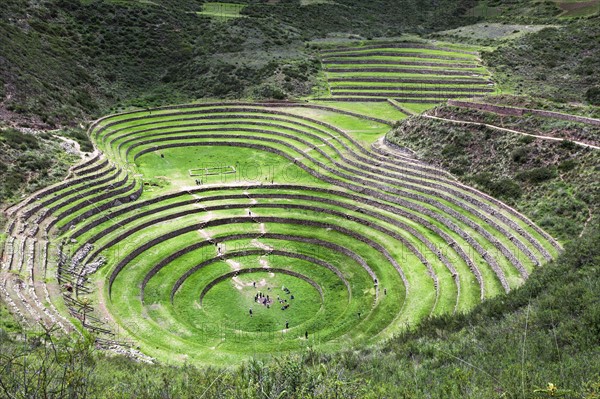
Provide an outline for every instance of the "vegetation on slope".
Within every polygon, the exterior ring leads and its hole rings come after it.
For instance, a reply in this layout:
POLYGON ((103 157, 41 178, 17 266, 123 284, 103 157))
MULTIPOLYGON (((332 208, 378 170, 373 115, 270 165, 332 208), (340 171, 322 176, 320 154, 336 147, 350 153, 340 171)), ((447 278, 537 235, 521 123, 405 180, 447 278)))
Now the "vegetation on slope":
POLYGON ((600 119, 600 107, 596 106, 577 103, 561 103, 538 97, 506 95, 497 95, 484 97, 477 100, 477 101, 495 105, 533 109, 537 109, 562 113, 582 116, 590 118, 600 119))
MULTIPOLYGON (((420 158, 446 168, 467 184, 473 185, 493 196, 515 206, 552 234, 562 239, 567 240, 578 236, 592 213, 597 213, 600 202, 597 169, 600 162, 598 151, 579 146, 569 141, 557 142, 501 131, 478 125, 463 125, 420 117, 409 118, 386 137, 392 143, 415 150, 420 158)), ((473 120, 498 126, 511 127, 509 117, 499 117, 492 114, 452 107, 440 107, 429 113, 442 117, 468 121, 473 120)), ((558 129, 577 129, 579 124, 562 121, 530 117, 520 119, 517 129, 526 131, 530 129, 536 134, 551 136, 550 131, 558 129)))
POLYGON ((600 105, 600 33, 600 14, 586 19, 579 20, 561 28, 547 28, 523 37, 511 43, 506 43, 494 51, 482 53, 482 58, 493 71, 501 87, 519 94, 527 94, 564 102, 575 101, 600 105))
POLYGON ((489 74, 480 64, 475 48, 446 44, 389 42, 383 44, 373 41, 350 46, 325 47, 321 52, 323 70, 327 79, 331 98, 340 101, 360 101, 385 102, 390 98, 402 103, 427 103, 434 104, 449 98, 456 98, 493 92, 494 88, 489 79, 489 74))
POLYGON ((62 141, 48 133, 38 134, 32 134, 24 133, 14 129, 0 129, 0 176, 0 205, 15 202, 25 195, 33 192, 63 179, 67 172, 68 167, 76 160, 78 156, 66 153, 62 145, 62 141))
POLYGON ((0 22, 0 39, 3 44, 0 54, 0 108, 4 118, 41 127, 69 124, 127 106, 144 107, 203 98, 282 98, 308 95, 315 84, 319 63, 304 46, 302 40, 331 32, 347 32, 368 35, 398 34, 404 31, 424 31, 461 25, 467 0, 425 3, 419 1, 399 2, 383 0, 365 3, 353 0, 303 6, 299 2, 253 3, 241 11, 247 18, 217 19, 201 14, 201 4, 194 1, 168 2, 47 0, 33 4, 25 0, 4 1, 0 22))
POLYGON ((561 10, 557 4, 551 0, 536 1, 524 0, 484 0, 475 2, 477 4, 469 11, 474 15, 497 21, 513 23, 517 22, 522 23, 528 23, 537 22, 541 20, 553 20, 561 14, 561 10))
POLYGON ((0 60, 0 92, 3 98, 1 106, 5 119, 16 119, 20 115, 26 115, 38 126, 69 124, 119 107, 135 105, 141 107, 207 97, 235 97, 248 96, 281 98, 308 94, 317 65, 316 60, 305 54, 297 32, 289 30, 275 20, 240 18, 227 23, 214 22, 210 17, 197 15, 201 7, 194 2, 156 4, 149 2, 119 2, 97 1, 84 3, 77 0, 55 0, 32 4, 23 0, 11 0, 5 3, 0 24, 0 39, 3 43, 0 60))
POLYGON ((511 23, 517 22, 522 23, 533 23, 541 21, 550 22, 562 22, 569 18, 587 16, 600 12, 600 2, 597 0, 542 0, 538 1, 524 0, 481 0, 477 6, 471 11, 476 15, 487 17, 492 20, 511 23))
MULTIPOLYGON (((4 44, 0 54, 0 107, 3 117, 23 125, 50 126, 69 124, 123 107, 134 106, 143 107, 203 98, 282 98, 308 95, 317 83, 318 61, 303 44, 304 39, 333 35, 372 37, 391 36, 407 33, 425 33, 452 28, 484 19, 512 18, 511 13, 544 22, 545 8, 553 8, 549 15, 558 15, 561 11, 551 2, 534 3, 535 9, 526 9, 531 2, 514 1, 493 13, 479 13, 473 0, 424 2, 413 0, 400 2, 385 0, 366 2, 354 0, 315 3, 307 5, 295 1, 251 2, 240 12, 245 18, 217 19, 200 14, 202 3, 194 1, 171 2, 47 0, 33 3, 25 0, 6 0, 0 17, 0 38, 4 44)), ((585 46, 597 42, 597 19, 571 25, 564 31, 546 30, 525 38, 519 50, 502 49, 488 60, 507 76, 512 65, 522 66, 520 74, 527 76, 532 56, 540 62, 579 59, 569 39, 576 35, 585 46), (558 58, 552 54, 567 51, 558 58)), ((586 61, 567 83, 570 88, 576 83, 598 85, 593 61, 586 61)), ((547 83, 559 78, 563 71, 558 66, 556 71, 545 78, 547 83)), ((523 86, 531 79, 538 81, 539 65, 533 68, 533 78, 524 79, 523 86)), ((507 86, 516 86, 520 81, 514 81, 506 77, 507 86)), ((587 94, 590 99, 598 98, 597 90, 587 94)), ((488 9, 495 8, 495 2, 488 2, 488 9)), ((577 89, 573 89, 570 97, 576 97, 577 89)), ((571 67, 569 62, 560 62, 567 68, 571 67)))
POLYGON ((269 16, 273 17, 303 32, 306 37, 320 37, 333 33, 351 35, 360 35, 367 38, 399 36, 404 33, 424 33, 456 27, 478 19, 468 15, 468 11, 474 0, 403 1, 389 0, 374 0, 367 2, 359 0, 339 0, 304 6, 299 1, 285 0, 277 2, 254 2, 244 11, 247 15, 258 18, 269 16))

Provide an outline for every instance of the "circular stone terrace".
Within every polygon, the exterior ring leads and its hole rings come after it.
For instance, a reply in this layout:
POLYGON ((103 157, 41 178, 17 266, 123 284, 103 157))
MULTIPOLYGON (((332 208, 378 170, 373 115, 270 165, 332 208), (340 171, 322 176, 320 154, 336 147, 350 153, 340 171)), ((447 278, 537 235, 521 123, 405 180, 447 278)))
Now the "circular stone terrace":
POLYGON ((141 353, 159 359, 227 365, 248 357, 300 350, 312 345, 326 351, 377 342, 428 316, 467 311, 486 298, 517 288, 535 268, 556 257, 561 245, 531 221, 507 205, 457 181, 446 172, 404 154, 379 140, 392 126, 389 121, 309 103, 206 103, 132 112, 106 117, 95 122, 89 132, 97 151, 74 168, 65 181, 42 190, 7 210, 10 220, 3 256, 0 294, 23 323, 53 325, 66 333, 94 333, 101 346, 139 347, 141 353))

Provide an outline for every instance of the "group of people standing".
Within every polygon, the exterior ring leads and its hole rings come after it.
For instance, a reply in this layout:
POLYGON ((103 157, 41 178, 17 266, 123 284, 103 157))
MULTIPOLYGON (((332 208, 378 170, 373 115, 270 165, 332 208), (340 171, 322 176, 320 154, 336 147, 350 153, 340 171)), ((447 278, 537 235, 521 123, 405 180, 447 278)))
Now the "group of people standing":
POLYGON ((262 292, 258 292, 255 296, 254 300, 255 302, 267 307, 268 308, 270 308, 270 306, 272 303, 272 301, 269 295, 267 295, 265 296, 262 292))
MULTIPOLYGON (((259 291, 254 295, 254 302, 266 307, 269 310, 271 306, 274 302, 274 300, 269 294, 265 295, 263 292, 259 291)), ((287 310, 291 304, 289 303, 287 298, 281 298, 280 295, 277 295, 277 299, 281 306, 281 311, 287 310)), ((287 287, 282 286, 282 290, 286 294, 290 296, 290 301, 294 299, 295 297, 287 287)), ((249 316, 253 318, 253 310, 251 307, 249 310, 249 316)), ((285 325, 285 329, 289 329, 289 321, 286 320, 285 325)), ((256 282, 253 282, 253 287, 256 288, 256 282)), ((267 290, 271 292, 271 287, 268 287, 267 290)))
MULTIPOLYGON (((256 293, 254 299, 255 303, 258 303, 270 309, 271 304, 274 302, 270 295, 266 295, 260 291, 256 293)), ((289 308, 290 304, 287 299, 281 298, 278 294, 277 299, 282 305, 281 309, 285 310, 289 308)), ((290 295, 290 300, 294 300, 294 296, 288 288, 282 285, 282 290, 288 295, 290 295)), ((286 320, 284 329, 287 330, 290 328, 290 324, 288 320, 286 320)), ((251 307, 249 310, 249 316, 253 318, 253 311, 251 307)), ((304 335, 305 339, 308 339, 308 331, 305 331, 304 335)), ((253 287, 256 288, 256 282, 253 282, 253 287)), ((271 292, 271 287, 268 287, 267 290, 271 292)))

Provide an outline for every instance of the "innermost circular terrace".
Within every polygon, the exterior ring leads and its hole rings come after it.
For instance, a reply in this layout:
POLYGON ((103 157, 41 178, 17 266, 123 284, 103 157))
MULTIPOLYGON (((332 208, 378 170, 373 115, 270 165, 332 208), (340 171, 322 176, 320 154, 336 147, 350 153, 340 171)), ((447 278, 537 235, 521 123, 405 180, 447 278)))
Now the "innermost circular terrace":
POLYGON ((210 282, 202 291, 200 302, 202 314, 206 319, 237 332, 267 332, 278 331, 287 333, 304 334, 309 328, 306 324, 309 320, 313 319, 323 306, 322 288, 313 280, 298 273, 283 269, 253 268, 228 273, 210 282), (305 331, 299 332, 304 325, 305 331))

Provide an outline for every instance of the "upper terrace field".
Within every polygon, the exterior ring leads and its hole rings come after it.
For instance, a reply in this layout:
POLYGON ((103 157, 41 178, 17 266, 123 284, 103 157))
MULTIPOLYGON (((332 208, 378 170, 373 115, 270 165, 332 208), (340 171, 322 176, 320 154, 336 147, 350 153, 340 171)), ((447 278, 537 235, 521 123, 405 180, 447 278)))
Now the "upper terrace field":
POLYGON ((202 6, 202 10, 197 14, 201 15, 217 19, 217 20, 226 21, 235 18, 241 18, 241 12, 246 5, 241 4, 220 2, 205 2, 202 6))
POLYGON ((479 96, 496 92, 495 87, 488 71, 483 67, 476 51, 455 47, 417 43, 378 43, 343 47, 326 47, 320 51, 322 61, 332 101, 384 101, 391 98, 401 103, 415 103, 434 104, 453 98, 479 96))

